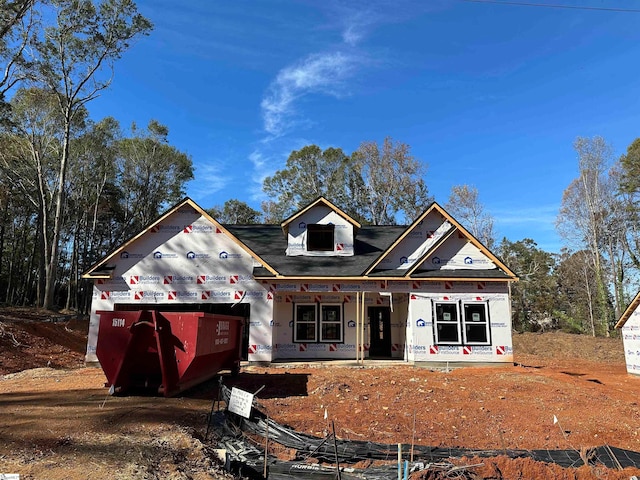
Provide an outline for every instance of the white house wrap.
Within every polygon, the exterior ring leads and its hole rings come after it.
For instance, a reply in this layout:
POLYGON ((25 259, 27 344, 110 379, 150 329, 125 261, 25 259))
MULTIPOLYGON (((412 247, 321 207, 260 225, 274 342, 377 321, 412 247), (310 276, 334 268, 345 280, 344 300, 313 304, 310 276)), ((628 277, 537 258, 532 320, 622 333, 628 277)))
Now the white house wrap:
POLYGON ((190 199, 185 199, 143 231, 89 269, 84 276, 95 280, 86 360, 94 363, 100 310, 143 309, 237 314, 247 318, 243 349, 245 358, 253 362, 271 362, 292 359, 401 359, 419 364, 513 362, 509 283, 518 279, 509 269, 435 202, 410 226, 362 226, 326 199, 320 198, 279 225, 221 225, 190 199))
POLYGON ((640 375, 640 291, 632 301, 616 324, 616 328, 621 329, 625 354, 627 373, 634 375, 640 375))

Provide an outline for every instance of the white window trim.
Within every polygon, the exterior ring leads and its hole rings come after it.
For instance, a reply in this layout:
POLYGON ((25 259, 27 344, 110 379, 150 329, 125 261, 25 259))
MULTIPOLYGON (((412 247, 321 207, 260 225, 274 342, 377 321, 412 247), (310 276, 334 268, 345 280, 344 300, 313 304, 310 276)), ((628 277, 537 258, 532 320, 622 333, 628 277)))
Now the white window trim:
POLYGON ((318 331, 320 339, 319 340, 320 343, 343 343, 344 341, 343 309, 343 305, 340 303, 320 303, 320 314, 318 318, 318 331), (339 339, 328 339, 326 340, 322 338, 322 328, 323 324, 335 324, 339 325, 340 330, 340 334, 339 339), (322 315, 322 311, 324 306, 338 307, 339 315, 339 321, 324 321, 322 315))
POLYGON ((464 343, 462 342, 461 319, 460 303, 456 301, 436 301, 433 303, 434 333, 435 341, 436 345, 461 345, 464 343), (439 339, 438 328, 438 324, 450 325, 455 324, 457 329, 458 337, 458 342, 446 341, 442 341, 439 339), (441 305, 439 304, 454 305, 457 313, 457 319, 454 321, 449 321, 439 320, 437 317, 437 305, 441 305))
POLYGON ((294 306, 294 318, 293 335, 293 339, 294 343, 318 343, 318 305, 315 303, 295 303, 294 306), (311 324, 312 322, 315 326, 315 336, 313 340, 305 339, 298 339, 297 336, 298 329, 297 328, 298 324, 311 324), (298 306, 314 306, 314 317, 313 322, 309 321, 304 321, 298 320, 298 306))
POLYGON ((488 302, 485 301, 481 302, 467 301, 463 301, 460 308, 461 312, 462 327, 463 339, 465 345, 491 345, 491 335, 488 302), (486 338, 488 339, 484 342, 469 341, 467 338, 466 326, 467 324, 476 325, 482 324, 483 323, 485 324, 486 338), (464 309, 465 305, 480 305, 484 307, 485 318, 484 322, 479 322, 467 321, 466 317, 464 314, 464 309))

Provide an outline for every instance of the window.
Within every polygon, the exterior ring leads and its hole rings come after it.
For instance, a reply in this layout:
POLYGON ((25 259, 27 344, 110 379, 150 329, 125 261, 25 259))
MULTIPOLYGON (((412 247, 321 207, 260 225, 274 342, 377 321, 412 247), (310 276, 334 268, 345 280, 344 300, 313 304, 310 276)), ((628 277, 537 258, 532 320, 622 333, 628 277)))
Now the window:
POLYGON ((321 304, 320 331, 320 342, 342 342, 342 305, 338 304, 321 304))
POLYGON ((294 326, 294 342, 314 343, 318 342, 337 343, 344 341, 343 337, 342 304, 296 304, 294 309, 295 313, 294 326), (318 308, 320 313, 318 318, 318 308))
POLYGON ((460 344, 460 330, 458 310, 458 304, 453 302, 449 303, 435 303, 435 327, 436 344, 460 344))
POLYGON ((489 345, 489 326, 486 303, 463 303, 464 317, 464 340, 466 344, 489 345))
POLYGON ((327 225, 315 224, 307 224, 307 251, 334 251, 334 232, 335 226, 331 224, 327 225))
POLYGON ((295 342, 317 342, 316 319, 316 304, 297 304, 295 308, 294 339, 295 342))
POLYGON ((488 310, 488 304, 484 302, 434 302, 434 329, 435 343, 439 345, 491 345, 488 310))

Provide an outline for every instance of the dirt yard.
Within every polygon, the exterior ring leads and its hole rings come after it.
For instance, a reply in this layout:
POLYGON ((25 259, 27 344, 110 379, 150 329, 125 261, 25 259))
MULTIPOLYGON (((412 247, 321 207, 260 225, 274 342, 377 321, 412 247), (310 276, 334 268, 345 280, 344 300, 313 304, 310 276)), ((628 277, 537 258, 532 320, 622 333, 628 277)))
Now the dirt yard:
MULTIPOLYGON (((339 438, 410 444, 413 437, 416 444, 484 449, 577 449, 605 444, 640 452, 638 391, 640 379, 626 374, 621 339, 596 339, 560 333, 514 334, 515 366, 462 368, 446 372, 402 365, 355 367, 330 365, 262 367, 246 366, 237 378, 223 377, 224 384, 255 391, 264 386, 257 396, 263 411, 275 420, 309 434, 324 436, 333 421, 339 438)), ((197 479, 228 478, 212 459, 214 446, 205 440, 206 422, 216 390, 215 380, 173 399, 148 396, 110 397, 102 370, 82 366, 88 321, 54 315, 27 310, 0 309, 0 473, 19 473, 22 479, 197 479)), ((640 470, 609 470, 599 466, 568 469, 524 459, 458 459, 460 465, 484 464, 473 469, 479 478, 628 479, 640 470)))

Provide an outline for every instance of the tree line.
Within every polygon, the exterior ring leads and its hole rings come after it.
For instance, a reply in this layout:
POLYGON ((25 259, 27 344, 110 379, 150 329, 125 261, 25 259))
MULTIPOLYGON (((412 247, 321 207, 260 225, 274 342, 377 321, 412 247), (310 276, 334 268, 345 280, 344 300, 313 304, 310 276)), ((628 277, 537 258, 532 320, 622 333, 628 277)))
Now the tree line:
MULTIPOLYGON (((92 100, 109 87, 117 61, 137 38, 150 34, 152 23, 140 14, 132 0, 0 0, 0 263, 0 303, 88 311, 92 288, 80 275, 96 261, 135 234, 184 196, 186 183, 194 177, 190 157, 168 143, 168 128, 152 118, 145 127, 122 127, 114 117, 93 121, 88 111, 92 100)), ((578 175, 564 191, 556 226, 565 243, 560 253, 545 252, 531 239, 497 241, 493 217, 487 213, 474 186, 455 185, 444 207, 517 273, 521 280, 512 286, 514 328, 522 331, 555 328, 594 335, 611 335, 614 323, 637 290, 640 265, 640 139, 634 141, 620 158, 614 158, 612 147, 601 136, 575 140, 578 175)), ((426 182, 426 165, 412 156, 409 145, 387 138, 380 144, 367 140, 349 155, 339 148, 309 145, 291 153, 284 167, 262 182, 266 200, 257 211, 238 198, 207 210, 222 223, 278 223, 319 196, 326 197, 364 225, 408 224, 432 202, 426 182)))
POLYGON ((503 240, 498 251, 520 276, 520 281, 513 286, 514 324, 521 329, 536 329, 544 325, 596 336, 607 336, 615 334, 614 325, 639 288, 640 252, 640 138, 631 143, 624 154, 615 159, 613 147, 601 136, 589 138, 579 136, 574 143, 577 159, 578 175, 564 191, 555 225, 564 242, 561 253, 553 254, 540 250, 532 239, 527 239, 517 242, 503 240))

